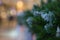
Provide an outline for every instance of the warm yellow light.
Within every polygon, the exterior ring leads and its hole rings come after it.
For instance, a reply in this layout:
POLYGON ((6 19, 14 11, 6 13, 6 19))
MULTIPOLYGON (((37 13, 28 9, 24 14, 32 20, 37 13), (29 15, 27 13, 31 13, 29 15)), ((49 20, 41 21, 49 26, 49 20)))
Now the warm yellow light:
POLYGON ((23 2, 22 1, 18 1, 16 5, 18 7, 16 8, 20 10, 21 9, 23 9, 23 2))

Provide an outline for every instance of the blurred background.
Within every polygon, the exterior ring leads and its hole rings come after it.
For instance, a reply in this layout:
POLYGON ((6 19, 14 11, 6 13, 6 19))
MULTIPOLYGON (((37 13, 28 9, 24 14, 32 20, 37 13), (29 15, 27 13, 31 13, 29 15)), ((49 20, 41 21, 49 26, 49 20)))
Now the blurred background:
POLYGON ((60 40, 60 0, 0 0, 0 40, 60 40))

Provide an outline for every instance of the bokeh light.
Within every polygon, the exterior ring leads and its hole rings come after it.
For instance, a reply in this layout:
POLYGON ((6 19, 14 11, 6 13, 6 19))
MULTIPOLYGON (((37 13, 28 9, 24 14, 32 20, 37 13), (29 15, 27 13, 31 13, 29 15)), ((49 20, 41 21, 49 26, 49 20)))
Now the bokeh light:
POLYGON ((18 1, 16 4, 17 11, 18 10, 23 10, 23 6, 24 4, 22 1, 18 1))

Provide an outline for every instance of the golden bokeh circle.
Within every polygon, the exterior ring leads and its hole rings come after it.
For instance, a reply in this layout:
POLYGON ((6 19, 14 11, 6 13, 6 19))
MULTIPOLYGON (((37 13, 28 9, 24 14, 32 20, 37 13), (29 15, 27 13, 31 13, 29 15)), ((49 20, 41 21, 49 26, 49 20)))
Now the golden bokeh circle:
POLYGON ((24 3, 22 1, 18 1, 16 4, 17 9, 23 9, 23 7, 24 3))

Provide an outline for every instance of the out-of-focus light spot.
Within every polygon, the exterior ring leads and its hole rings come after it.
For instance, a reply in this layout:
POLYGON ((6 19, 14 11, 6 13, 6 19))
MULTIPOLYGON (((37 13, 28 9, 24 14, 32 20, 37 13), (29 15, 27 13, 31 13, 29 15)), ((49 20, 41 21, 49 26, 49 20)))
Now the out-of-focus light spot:
POLYGON ((18 32, 13 30, 12 32, 9 32, 9 37, 14 38, 18 37, 18 32))
POLYGON ((17 10, 22 10, 23 8, 24 3, 22 1, 18 1, 16 4, 17 10))
POLYGON ((11 9, 10 14, 14 16, 16 15, 16 10, 15 9, 11 9))
POLYGON ((1 14, 0 14, 3 19, 6 19, 7 17, 6 13, 5 12, 1 12, 1 14))

